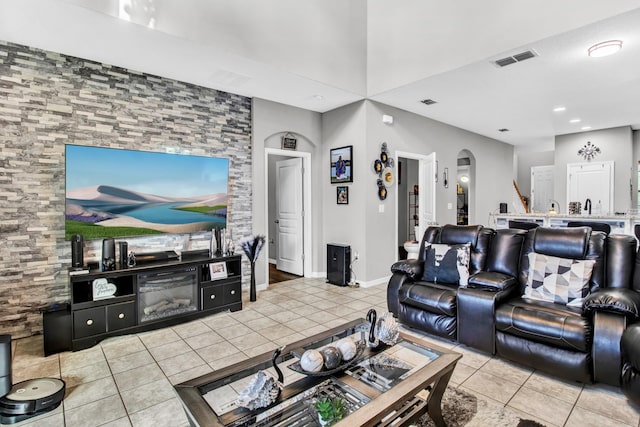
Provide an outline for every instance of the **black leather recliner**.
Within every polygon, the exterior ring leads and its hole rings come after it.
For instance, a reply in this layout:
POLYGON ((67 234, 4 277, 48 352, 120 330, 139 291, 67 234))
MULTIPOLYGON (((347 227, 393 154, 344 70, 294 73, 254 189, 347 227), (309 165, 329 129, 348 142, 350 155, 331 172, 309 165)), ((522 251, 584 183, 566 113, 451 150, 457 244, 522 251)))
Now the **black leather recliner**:
POLYGON ((497 305, 511 296, 518 283, 518 276, 520 264, 520 256, 527 232, 521 229, 502 229, 497 231, 492 240, 490 246, 485 269, 470 277, 466 288, 461 288, 458 293, 458 342, 492 354, 495 354, 495 309, 497 305))
POLYGON ((389 311, 398 317, 400 322, 438 336, 453 340, 457 338, 458 311, 457 304, 457 296, 459 288, 459 283, 436 283, 423 281, 424 263, 426 256, 425 243, 433 243, 454 245, 470 243, 470 251, 469 274, 473 275, 485 269, 489 246, 495 231, 480 225, 472 226, 464 226, 446 225, 442 227, 430 227, 426 230, 421 243, 418 259, 400 261, 392 266, 393 274, 387 289, 387 299, 389 311))
POLYGON ((623 372, 620 340, 628 324, 639 322, 628 329, 640 337, 640 253, 636 256, 636 239, 627 235, 606 235, 601 232, 593 232, 590 227, 567 228, 537 228, 529 231, 506 229, 495 231, 477 226, 430 227, 425 233, 418 260, 399 261, 391 267, 393 274, 387 289, 388 309, 399 318, 400 322, 428 333, 455 340, 470 346, 567 379, 585 382, 601 382, 619 386, 622 371, 622 383, 640 404, 640 343, 633 346, 623 372), (594 259, 593 271, 588 284, 590 292, 581 307, 570 307, 560 303, 544 302, 523 297, 529 271, 529 256, 531 252, 577 260, 594 259), (440 242, 459 243, 465 241, 474 241, 474 255, 467 287, 422 282, 425 242, 440 242))
POLYGON ((519 279, 519 286, 513 298, 500 305, 496 310, 495 320, 496 332, 496 351, 501 357, 548 372, 562 378, 588 383, 594 380, 618 385, 620 372, 620 353, 619 342, 624 326, 624 314, 620 315, 622 308, 616 308, 616 304, 627 305, 615 288, 628 288, 632 281, 635 247, 635 239, 625 235, 606 236, 603 232, 594 232, 588 227, 573 228, 538 228, 527 233, 521 256, 519 279), (563 258, 595 261, 588 285, 591 293, 581 307, 570 307, 564 304, 534 300, 522 297, 529 273, 529 256, 531 252, 563 258))

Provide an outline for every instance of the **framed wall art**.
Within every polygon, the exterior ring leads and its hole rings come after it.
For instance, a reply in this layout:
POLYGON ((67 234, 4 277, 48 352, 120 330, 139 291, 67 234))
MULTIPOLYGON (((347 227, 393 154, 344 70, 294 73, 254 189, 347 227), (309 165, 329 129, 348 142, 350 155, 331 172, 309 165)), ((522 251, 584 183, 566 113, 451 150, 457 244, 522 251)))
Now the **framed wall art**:
POLYGON ((344 146, 346 147, 335 148, 330 150, 331 184, 335 184, 353 182, 353 165, 352 156, 353 146, 344 146))
POLYGON ((348 192, 349 188, 348 186, 338 186, 337 189, 337 204, 339 205, 344 204, 348 204, 349 200, 349 196, 348 192))

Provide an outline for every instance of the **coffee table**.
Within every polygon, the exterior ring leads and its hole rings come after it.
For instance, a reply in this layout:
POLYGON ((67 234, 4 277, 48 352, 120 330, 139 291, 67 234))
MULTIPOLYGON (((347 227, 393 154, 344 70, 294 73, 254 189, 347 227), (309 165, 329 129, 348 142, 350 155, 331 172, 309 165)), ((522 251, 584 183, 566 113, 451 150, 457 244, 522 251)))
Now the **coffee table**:
POLYGON ((365 339, 366 324, 364 319, 358 319, 343 325, 286 346, 277 360, 278 365, 285 375, 284 387, 277 401, 269 407, 250 411, 236 405, 236 397, 247 385, 258 370, 273 370, 271 360, 273 352, 266 353, 177 385, 175 388, 192 426, 316 426, 320 425, 313 404, 314 400, 327 396, 339 396, 346 400, 350 414, 335 426, 408 425, 427 412, 437 426, 445 426, 441 410, 441 399, 455 367, 462 355, 438 347, 410 335, 401 332, 399 342, 392 346, 383 345, 376 348, 366 348, 356 362, 336 373, 324 376, 305 375, 294 370, 300 354, 310 348, 320 348, 346 336, 365 339))

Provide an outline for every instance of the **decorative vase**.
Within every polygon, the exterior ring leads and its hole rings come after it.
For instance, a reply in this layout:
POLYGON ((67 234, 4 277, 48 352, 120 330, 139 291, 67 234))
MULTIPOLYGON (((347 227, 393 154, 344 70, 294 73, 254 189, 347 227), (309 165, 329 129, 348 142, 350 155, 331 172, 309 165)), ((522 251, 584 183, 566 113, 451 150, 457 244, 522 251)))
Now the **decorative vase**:
POLYGON ((255 262, 251 262, 251 271, 250 292, 250 301, 252 302, 256 301, 256 289, 255 268, 255 262))
POLYGON ((263 235, 259 235, 247 240, 242 242, 241 246, 250 261, 251 267, 250 297, 250 301, 252 302, 256 301, 255 267, 256 262, 261 249, 265 242, 265 238, 263 235))

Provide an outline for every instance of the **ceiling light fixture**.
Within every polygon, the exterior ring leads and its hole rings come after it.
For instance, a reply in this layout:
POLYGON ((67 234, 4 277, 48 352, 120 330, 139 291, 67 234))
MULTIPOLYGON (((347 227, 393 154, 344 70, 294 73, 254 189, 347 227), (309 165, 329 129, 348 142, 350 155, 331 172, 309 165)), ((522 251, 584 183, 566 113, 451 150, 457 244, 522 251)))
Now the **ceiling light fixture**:
POLYGON ((562 112, 566 110, 566 107, 562 106, 558 106, 553 109, 554 112, 562 112))
POLYGON ((622 40, 610 40, 595 44, 588 48, 588 55, 591 57, 602 57, 614 54, 618 52, 622 47, 622 40))
POLYGON ((470 182, 469 181, 469 177, 465 175, 464 175, 460 177, 460 181, 464 183, 470 182))
POLYGON ((568 122, 571 123, 577 123, 581 122, 581 119, 577 118, 573 118, 575 119, 572 119, 568 122))
POLYGON ((590 126, 584 126, 580 128, 582 129, 580 130, 589 130, 593 128, 590 126))
POLYGON ((316 94, 312 96, 315 100, 320 101, 324 100, 324 96, 317 94, 316 94))

